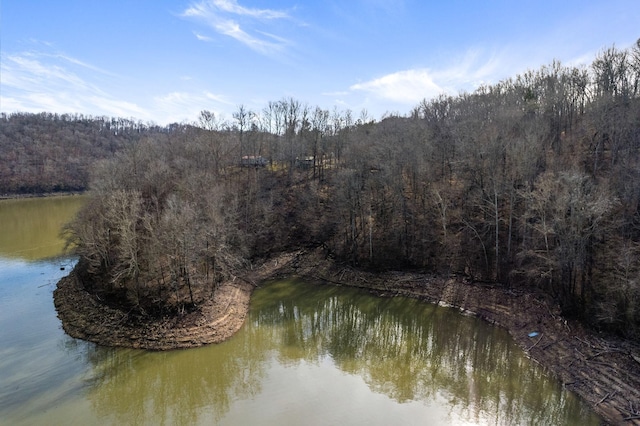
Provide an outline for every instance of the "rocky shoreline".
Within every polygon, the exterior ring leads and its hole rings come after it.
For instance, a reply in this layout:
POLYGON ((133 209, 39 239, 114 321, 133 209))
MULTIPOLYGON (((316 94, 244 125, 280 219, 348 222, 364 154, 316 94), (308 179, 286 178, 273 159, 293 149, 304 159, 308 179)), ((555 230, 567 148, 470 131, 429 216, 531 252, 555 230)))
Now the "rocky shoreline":
POLYGON ((54 295, 54 302, 65 331, 72 336, 104 345, 163 350, 194 347, 221 342, 231 337, 242 327, 248 312, 251 294, 254 287, 267 280, 288 277, 296 277, 319 283, 359 287, 383 297, 405 296, 456 308, 507 329, 517 343, 532 359, 545 367, 561 381, 565 387, 579 395, 609 424, 640 425, 640 345, 610 336, 597 334, 578 323, 562 317, 558 306, 542 294, 490 285, 468 282, 458 277, 444 278, 426 274, 406 272, 369 273, 336 264, 317 251, 288 253, 269 260, 244 275, 221 285, 216 292, 215 298, 201 306, 199 310, 180 316, 144 323, 129 321, 125 313, 102 304, 84 290, 74 272, 60 281, 54 295))

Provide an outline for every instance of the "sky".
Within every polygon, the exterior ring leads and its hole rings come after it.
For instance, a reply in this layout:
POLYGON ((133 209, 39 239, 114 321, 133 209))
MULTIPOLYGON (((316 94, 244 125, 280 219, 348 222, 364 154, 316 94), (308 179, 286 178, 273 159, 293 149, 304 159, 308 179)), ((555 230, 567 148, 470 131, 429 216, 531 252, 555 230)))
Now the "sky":
POLYGON ((588 66, 605 47, 630 48, 640 37, 640 0, 627 0, 215 0, 0 0, 0 112, 53 112, 129 118, 162 125, 197 121, 200 111, 213 111, 219 119, 229 120, 240 106, 259 113, 269 102, 292 98, 313 108, 354 112, 354 116, 378 120, 389 114, 406 115, 421 102, 443 94, 456 95, 550 64, 555 59, 568 66, 588 66))

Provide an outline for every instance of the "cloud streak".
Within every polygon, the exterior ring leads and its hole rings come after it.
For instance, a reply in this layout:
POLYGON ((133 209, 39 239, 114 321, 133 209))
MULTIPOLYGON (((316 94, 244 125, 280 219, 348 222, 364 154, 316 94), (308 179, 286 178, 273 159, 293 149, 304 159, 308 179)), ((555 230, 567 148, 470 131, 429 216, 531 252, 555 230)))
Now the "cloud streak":
POLYGON ((248 16, 261 19, 278 19, 287 18, 290 16, 285 12, 276 10, 248 8, 238 5, 237 0, 210 0, 208 3, 213 5, 222 11, 232 13, 232 14, 248 16))
MULTIPOLYGON (((282 52, 286 46, 292 44, 288 39, 256 28, 259 25, 268 25, 269 21, 288 19, 293 19, 286 11, 270 9, 249 8, 239 5, 236 0, 205 0, 193 4, 180 15, 184 18, 193 19, 204 23, 218 33, 231 38, 259 53, 267 56, 282 52)), ((198 39, 207 41, 207 36, 197 35, 198 39)))
POLYGON ((444 90, 434 81, 434 80, 428 69, 414 69, 395 72, 363 83, 359 83, 351 86, 350 89, 354 91, 362 91, 369 92, 378 97, 401 103, 418 103, 422 98, 435 96, 444 90))
POLYGON ((74 58, 61 54, 24 52, 15 54, 3 54, 0 67, 2 75, 0 103, 3 111, 24 111, 28 112, 55 111, 73 112, 122 116, 136 116, 142 118, 149 118, 149 113, 135 103, 116 99, 96 84, 82 76, 83 71, 89 71, 92 79, 97 75, 113 76, 113 74, 74 58))
POLYGON ((224 96, 212 93, 207 91, 201 92, 180 92, 176 91, 162 95, 153 98, 153 105, 157 111, 162 111, 164 118, 164 122, 182 122, 192 120, 199 115, 202 110, 211 110, 215 112, 217 116, 222 117, 225 115, 223 109, 227 109, 235 105, 224 96))
POLYGON ((78 59, 64 54, 57 53, 29 51, 2 55, 0 59, 0 106, 3 112, 32 112, 53 111, 61 113, 75 113, 121 117, 134 117, 141 120, 158 121, 162 124, 192 120, 203 109, 215 110, 218 115, 223 115, 216 107, 226 110, 235 105, 224 96, 206 91, 175 91, 159 95, 152 94, 136 103, 119 95, 122 77, 78 59))
POLYGON ((440 69, 418 68, 403 70, 384 75, 365 82, 357 83, 348 88, 353 92, 365 92, 381 99, 409 106, 415 105, 424 99, 432 98, 442 94, 448 94, 453 95, 465 91, 473 91, 482 84, 496 82, 505 76, 501 75, 504 71, 512 69, 505 58, 506 54, 491 54, 487 56, 477 50, 470 50, 453 63, 440 69))

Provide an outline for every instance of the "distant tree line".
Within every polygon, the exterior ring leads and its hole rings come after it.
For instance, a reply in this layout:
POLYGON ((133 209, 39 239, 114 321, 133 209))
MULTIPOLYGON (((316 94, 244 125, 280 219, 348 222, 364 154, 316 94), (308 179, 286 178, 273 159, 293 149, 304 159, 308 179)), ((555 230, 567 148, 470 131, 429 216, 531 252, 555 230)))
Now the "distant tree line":
POLYGON ((108 158, 128 145, 139 140, 142 134, 154 133, 165 130, 152 125, 148 125, 129 119, 85 116, 79 114, 29 113, 0 113, 0 194, 16 194, 70 191, 81 191, 87 189, 91 164, 97 159, 108 158))
POLYGON ((78 251, 88 287, 103 297, 145 312, 164 313, 196 308, 222 279, 233 278, 239 269, 278 251, 320 246, 335 260, 366 268, 392 269, 415 268, 543 291, 555 297, 565 314, 579 317, 592 325, 638 339, 640 330, 640 42, 629 49, 605 48, 588 67, 567 67, 557 62, 469 93, 423 101, 405 116, 389 115, 376 122, 364 111, 356 117, 351 111, 325 110, 290 99, 268 103, 261 112, 238 106, 231 123, 220 121, 213 112, 203 111, 198 122, 146 133, 92 166, 90 202, 68 229, 78 251), (260 167, 241 167, 242 156, 262 156, 260 167))

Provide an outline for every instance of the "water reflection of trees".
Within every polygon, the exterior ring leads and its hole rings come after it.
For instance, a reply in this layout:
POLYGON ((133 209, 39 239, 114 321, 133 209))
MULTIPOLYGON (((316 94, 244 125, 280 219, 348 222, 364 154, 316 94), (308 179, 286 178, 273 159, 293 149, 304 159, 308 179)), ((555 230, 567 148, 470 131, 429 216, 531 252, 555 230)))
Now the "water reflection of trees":
POLYGON ((227 413, 231 404, 238 399, 251 397, 259 392, 264 374, 264 352, 260 350, 259 335, 245 334, 243 339, 236 339, 224 344, 189 350, 154 353, 140 351, 97 347, 88 354, 94 373, 89 384, 89 397, 98 416, 111 424, 196 424, 205 419, 217 422, 227 413), (254 345, 257 350, 246 350, 254 345))
POLYGON ((327 356, 344 372, 362 377, 371 389, 402 403, 413 401, 446 401, 452 414, 474 422, 486 419, 495 424, 566 424, 579 418, 590 419, 589 414, 576 398, 564 391, 538 366, 529 361, 504 331, 453 311, 405 298, 381 299, 350 289, 286 283, 275 283, 255 293, 249 323, 238 335, 226 343, 193 350, 157 353, 117 349, 95 348, 87 354, 95 370, 89 386, 89 396, 98 415, 111 423, 195 424, 204 421, 221 421, 235 401, 254 397, 260 393, 273 355, 284 365, 294 365, 303 361, 317 365, 327 356))
POLYGON ((362 292, 341 288, 298 285, 299 293, 261 307, 253 316, 257 324, 278 324, 267 329, 273 333, 269 338, 279 350, 283 361, 295 362, 302 358, 312 363, 328 354, 342 371, 362 377, 373 391, 382 393, 400 402, 433 400, 443 396, 451 407, 468 419, 477 420, 488 416, 500 424, 519 424, 534 421, 540 424, 565 424, 586 409, 573 395, 561 390, 557 382, 549 378, 542 368, 529 361, 504 330, 490 326, 476 319, 461 315, 456 311, 402 298, 379 299, 362 292))

